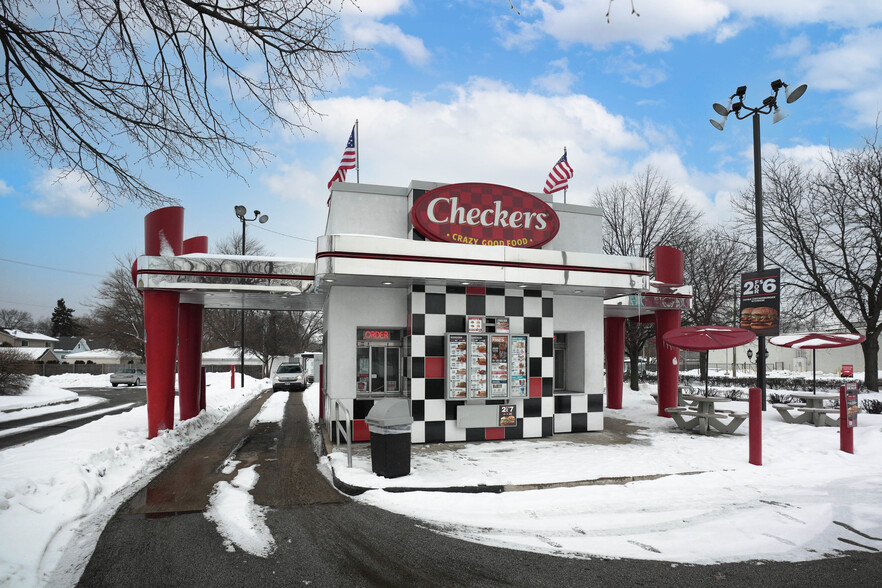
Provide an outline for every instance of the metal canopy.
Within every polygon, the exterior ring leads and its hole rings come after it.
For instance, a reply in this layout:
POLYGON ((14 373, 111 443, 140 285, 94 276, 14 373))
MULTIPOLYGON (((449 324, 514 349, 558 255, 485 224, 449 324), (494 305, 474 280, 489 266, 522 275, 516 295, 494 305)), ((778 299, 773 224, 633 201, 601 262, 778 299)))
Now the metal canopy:
POLYGON ((237 256, 228 255, 220 256, 198 254, 178 256, 139 256, 134 273, 139 290, 160 290, 180 292, 182 303, 202 304, 209 309, 295 310, 320 311, 324 304, 324 295, 313 291, 314 262, 285 258, 237 256))

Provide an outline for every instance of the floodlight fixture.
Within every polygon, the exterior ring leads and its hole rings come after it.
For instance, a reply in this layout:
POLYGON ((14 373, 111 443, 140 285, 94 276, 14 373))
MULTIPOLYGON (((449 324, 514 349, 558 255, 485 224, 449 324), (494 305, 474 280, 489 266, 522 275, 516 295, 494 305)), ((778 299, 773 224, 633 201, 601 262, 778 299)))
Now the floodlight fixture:
POLYGON ((774 125, 779 122, 788 116, 789 116, 789 112, 783 109, 776 105, 773 111, 773 117, 772 121, 774 125))
POLYGON ((794 102, 800 98, 804 94, 807 89, 807 84, 802 84, 791 89, 791 87, 784 83, 786 102, 789 104, 794 102))

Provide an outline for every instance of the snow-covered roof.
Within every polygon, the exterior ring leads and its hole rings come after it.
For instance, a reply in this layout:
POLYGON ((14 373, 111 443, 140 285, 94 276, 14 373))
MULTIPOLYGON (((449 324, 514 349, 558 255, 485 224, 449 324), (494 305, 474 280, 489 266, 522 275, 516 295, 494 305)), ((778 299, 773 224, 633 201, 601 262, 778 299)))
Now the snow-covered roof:
POLYGON ((11 336, 20 339, 47 341, 56 342, 59 340, 56 338, 38 333, 31 333, 16 329, 4 329, 4 331, 11 336))
POLYGON ((93 350, 71 353, 66 356, 67 361, 83 360, 84 361, 104 359, 138 358, 137 354, 129 352, 109 349, 97 349, 93 350))
MULTIPOLYGON (((204 352, 202 355, 202 363, 224 363, 239 364, 241 357, 241 352, 240 348, 232 347, 224 347, 204 352)), ((262 364, 259 358, 252 351, 246 350, 245 357, 246 364, 262 364)))
POLYGON ((47 352, 57 359, 52 349, 45 347, 0 347, 0 353, 9 350, 19 352, 32 360, 40 360, 47 352))

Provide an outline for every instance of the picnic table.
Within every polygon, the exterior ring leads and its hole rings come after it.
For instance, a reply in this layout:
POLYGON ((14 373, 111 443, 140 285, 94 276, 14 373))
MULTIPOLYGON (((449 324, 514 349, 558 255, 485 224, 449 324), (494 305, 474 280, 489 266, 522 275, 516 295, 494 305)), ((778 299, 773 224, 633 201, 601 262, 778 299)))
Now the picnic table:
POLYGON ((772 405, 781 415, 785 422, 793 424, 808 423, 818 426, 839 426, 839 409, 824 407, 825 400, 838 400, 840 396, 836 394, 790 393, 790 397, 796 400, 789 403, 778 403, 772 405))
POLYGON ((682 399, 692 405, 667 408, 666 410, 675 422, 679 428, 690 431, 695 430, 704 435, 714 431, 725 434, 731 434, 748 418, 748 414, 727 409, 717 409, 716 404, 732 401, 727 397, 710 397, 688 394, 682 396, 682 399), (727 422, 722 421, 729 418, 727 422), (692 417, 687 419, 683 417, 692 417))

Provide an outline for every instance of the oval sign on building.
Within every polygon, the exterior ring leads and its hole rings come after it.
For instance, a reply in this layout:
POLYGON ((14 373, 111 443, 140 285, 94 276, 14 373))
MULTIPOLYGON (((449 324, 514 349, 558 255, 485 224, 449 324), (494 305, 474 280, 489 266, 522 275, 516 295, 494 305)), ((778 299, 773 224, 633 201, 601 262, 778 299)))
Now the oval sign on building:
POLYGON ((411 210, 411 221, 415 228, 428 240, 481 245, 501 245, 530 248, 539 247, 551 240, 559 231, 560 221, 553 209, 544 201, 526 192, 504 186, 482 183, 461 183, 443 186, 427 192, 418 199, 411 210))

